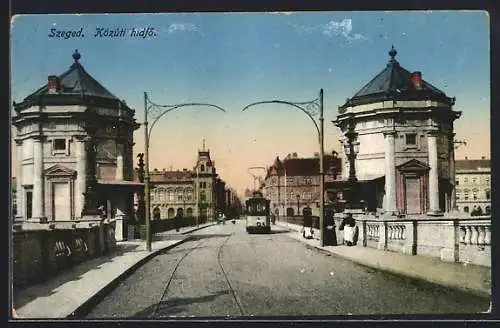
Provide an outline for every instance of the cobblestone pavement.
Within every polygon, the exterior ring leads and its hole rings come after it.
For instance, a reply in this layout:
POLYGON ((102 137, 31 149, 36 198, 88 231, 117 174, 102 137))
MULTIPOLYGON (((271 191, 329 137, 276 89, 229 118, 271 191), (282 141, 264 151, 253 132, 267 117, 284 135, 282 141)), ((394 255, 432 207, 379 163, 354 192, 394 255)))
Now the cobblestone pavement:
POLYGON ((355 315, 422 314, 469 314, 478 313, 488 308, 489 300, 462 292, 395 276, 359 265, 326 252, 319 251, 294 239, 282 228, 276 227, 272 234, 246 234, 243 220, 235 224, 217 225, 193 233, 197 238, 158 255, 122 282, 93 308, 86 318, 139 318, 221 316, 243 316, 355 315))

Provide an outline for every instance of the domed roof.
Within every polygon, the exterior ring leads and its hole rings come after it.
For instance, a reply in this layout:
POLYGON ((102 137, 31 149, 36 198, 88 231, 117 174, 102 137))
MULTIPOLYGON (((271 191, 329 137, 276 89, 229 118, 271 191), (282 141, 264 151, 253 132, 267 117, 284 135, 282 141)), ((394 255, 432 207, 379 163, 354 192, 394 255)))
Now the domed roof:
POLYGON ((411 72, 400 66, 399 62, 395 58, 397 53, 393 45, 389 53, 390 59, 386 67, 361 89, 351 98, 347 100, 345 104, 339 107, 339 112, 344 113, 347 107, 377 102, 387 100, 419 100, 426 99, 443 101, 452 105, 454 103, 454 99, 447 97, 445 93, 421 78, 421 72, 411 72), (419 83, 415 84, 415 77, 417 77, 419 83))
MULTIPOLYGON (((70 69, 58 76, 60 89, 59 90, 58 95, 69 95, 67 94, 87 95, 113 99, 120 100, 111 93, 90 75, 85 70, 83 66, 79 62, 81 55, 76 49, 72 56, 75 62, 71 65, 70 69)), ((36 91, 27 97, 27 99, 43 95, 49 94, 49 88, 47 83, 36 91)))

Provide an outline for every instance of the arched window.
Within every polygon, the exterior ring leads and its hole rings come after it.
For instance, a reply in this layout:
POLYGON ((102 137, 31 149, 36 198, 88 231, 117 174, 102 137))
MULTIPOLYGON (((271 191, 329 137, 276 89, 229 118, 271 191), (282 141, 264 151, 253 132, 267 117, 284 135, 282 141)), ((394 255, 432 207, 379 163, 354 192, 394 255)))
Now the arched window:
POLYGON ((469 191, 470 190, 466 189, 464 191, 464 200, 468 200, 469 198, 469 191))
POLYGON ((193 215, 193 209, 190 207, 188 207, 186 211, 186 216, 188 217, 192 217, 193 215))
POLYGON ((456 200, 460 200, 461 194, 461 190, 459 189, 457 189, 455 194, 456 198, 456 200))
POLYGON ((174 200, 174 191, 170 189, 168 192, 168 200, 169 202, 173 202, 174 200))
POLYGON ((472 191, 474 201, 475 200, 476 200, 478 196, 478 189, 473 189, 472 191))
POLYGON ((175 210, 173 208, 169 208, 167 214, 168 218, 173 218, 175 215, 175 210))
POLYGON ((181 217, 183 216, 183 207, 182 209, 181 207, 177 209, 177 215, 181 217))
POLYGON ((469 207, 467 206, 464 207, 464 212, 467 213, 469 213, 469 207))
POLYGON ((485 198, 488 200, 490 200, 491 196, 490 191, 490 189, 486 189, 485 192, 485 198))
POLYGON ((286 215, 289 216, 294 216, 294 209, 290 207, 289 206, 286 210, 286 215))

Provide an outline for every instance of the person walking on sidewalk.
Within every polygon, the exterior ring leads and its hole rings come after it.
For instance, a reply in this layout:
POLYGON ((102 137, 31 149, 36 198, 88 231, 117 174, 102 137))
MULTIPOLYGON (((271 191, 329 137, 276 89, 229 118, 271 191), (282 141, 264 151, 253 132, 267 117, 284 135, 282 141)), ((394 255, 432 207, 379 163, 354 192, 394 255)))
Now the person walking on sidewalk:
POLYGON ((348 213, 347 216, 343 220, 339 228, 340 231, 344 231, 344 243, 348 246, 352 246, 356 244, 356 224, 355 220, 352 215, 352 213, 348 213))

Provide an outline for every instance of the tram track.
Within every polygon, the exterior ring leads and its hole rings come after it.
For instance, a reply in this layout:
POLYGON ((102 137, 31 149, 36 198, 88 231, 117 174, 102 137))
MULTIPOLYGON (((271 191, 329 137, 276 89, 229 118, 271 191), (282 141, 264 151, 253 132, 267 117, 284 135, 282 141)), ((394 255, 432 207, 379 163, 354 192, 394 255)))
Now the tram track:
MULTIPOLYGON (((191 248, 187 249, 186 251, 180 258, 176 263, 161 295, 160 299, 149 316, 149 318, 154 318, 158 316, 161 305, 166 303, 168 301, 170 288, 174 279, 178 278, 177 272, 186 258, 196 250, 203 248, 202 244, 206 242, 208 239, 203 239, 191 248)), ((223 251, 224 247, 229 240, 232 236, 232 234, 225 237, 224 241, 218 246, 217 253, 217 262, 225 281, 225 283, 228 287, 231 295, 234 300, 237 307, 239 311, 241 316, 245 316, 246 311, 241 302, 229 279, 228 275, 223 263, 223 251)), ((221 236, 217 236, 220 238, 221 236)))

